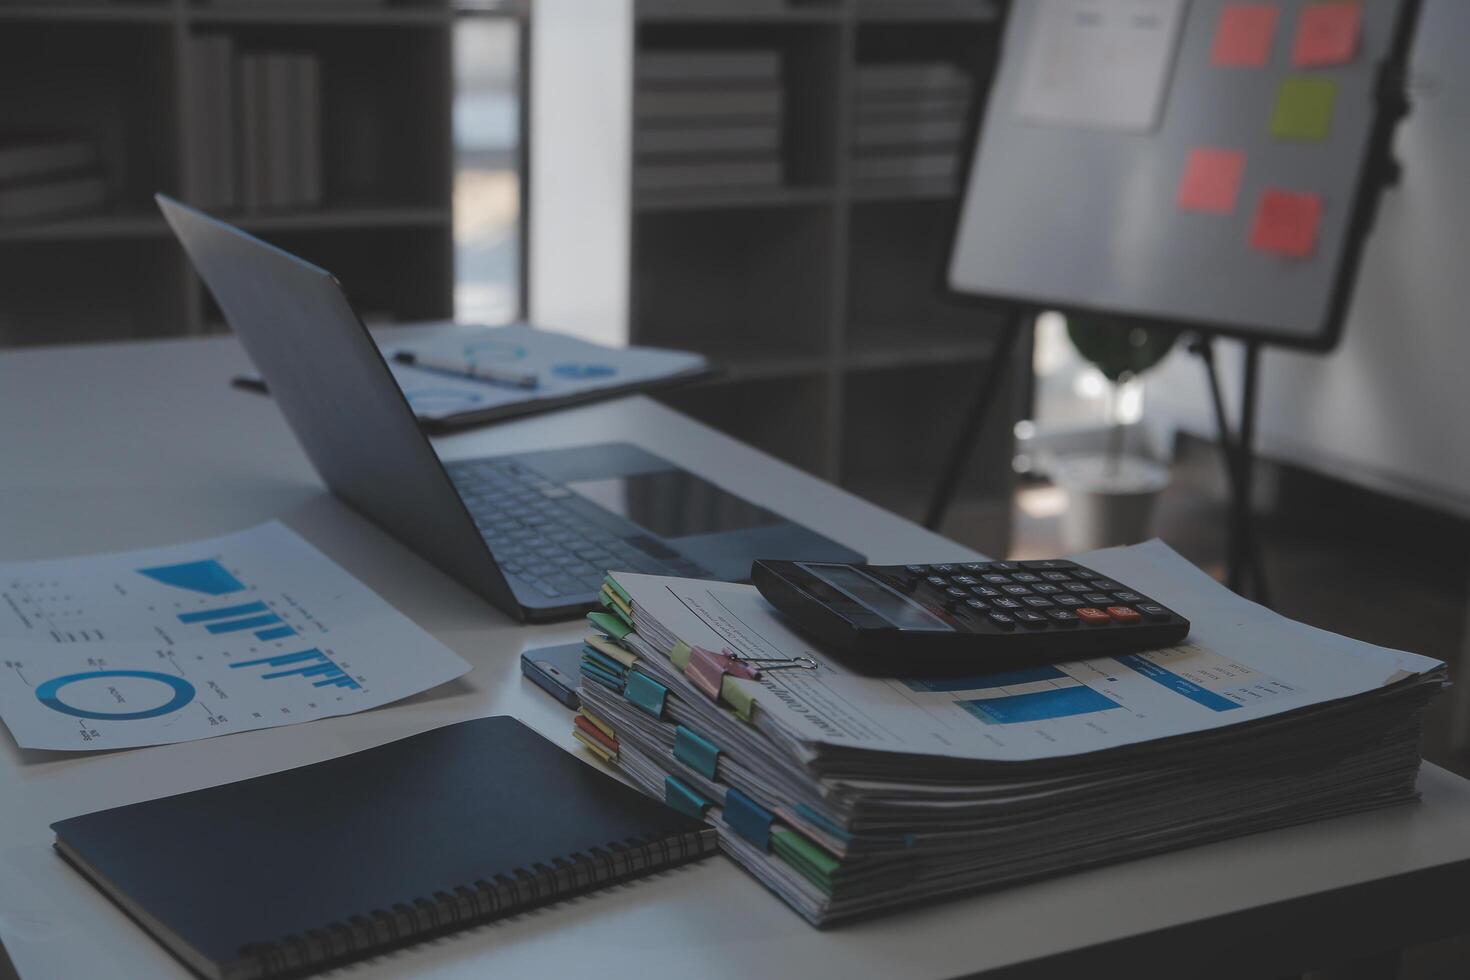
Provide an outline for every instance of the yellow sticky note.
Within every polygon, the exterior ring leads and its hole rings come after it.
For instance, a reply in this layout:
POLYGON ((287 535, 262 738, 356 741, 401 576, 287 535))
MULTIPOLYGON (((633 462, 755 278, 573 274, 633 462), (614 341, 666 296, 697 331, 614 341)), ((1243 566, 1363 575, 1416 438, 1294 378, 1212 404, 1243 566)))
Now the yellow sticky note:
POLYGON ((1329 136, 1338 83, 1331 78, 1295 76, 1284 80, 1279 87, 1270 125, 1271 135, 1280 139, 1319 141, 1329 136))

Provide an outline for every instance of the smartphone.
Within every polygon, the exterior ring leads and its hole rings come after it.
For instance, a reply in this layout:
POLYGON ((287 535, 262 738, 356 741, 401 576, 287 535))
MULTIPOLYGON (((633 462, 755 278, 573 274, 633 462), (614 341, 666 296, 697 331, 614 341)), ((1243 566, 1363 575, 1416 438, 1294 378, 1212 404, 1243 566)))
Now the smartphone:
POLYGON ((529 650, 521 655, 522 673, 564 705, 574 710, 580 708, 580 700, 577 694, 577 689, 580 683, 580 664, 584 644, 580 642, 529 650))

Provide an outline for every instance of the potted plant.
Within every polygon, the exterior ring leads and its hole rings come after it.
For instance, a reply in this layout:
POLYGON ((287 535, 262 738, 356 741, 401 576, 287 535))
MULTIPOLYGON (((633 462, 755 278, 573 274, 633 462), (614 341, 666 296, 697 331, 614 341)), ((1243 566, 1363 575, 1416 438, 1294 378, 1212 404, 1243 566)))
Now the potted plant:
POLYGON ((1052 478, 1068 495, 1068 506, 1062 517, 1062 534, 1066 551, 1073 552, 1136 542, 1148 538, 1156 498, 1168 484, 1168 469, 1163 463, 1124 451, 1125 426, 1119 412, 1120 387, 1157 365, 1174 346, 1179 332, 1162 328, 1137 326, 1098 316, 1068 316, 1067 333, 1077 351, 1107 379, 1110 387, 1104 410, 1108 436, 1103 452, 1078 453, 1059 457, 1052 468, 1052 478))

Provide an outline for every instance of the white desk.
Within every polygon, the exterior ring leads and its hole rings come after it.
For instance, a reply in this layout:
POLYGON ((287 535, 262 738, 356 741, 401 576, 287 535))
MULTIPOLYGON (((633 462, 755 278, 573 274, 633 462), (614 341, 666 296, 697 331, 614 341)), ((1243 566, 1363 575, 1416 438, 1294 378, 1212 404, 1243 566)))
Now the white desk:
MULTIPOLYGON (((514 624, 327 496, 270 401, 226 386, 246 362, 230 339, 131 344, 0 353, 0 557, 30 558, 145 546, 230 531, 278 515, 474 665, 464 679, 394 706, 337 719, 170 746, 93 755, 26 752, 0 734, 0 934, 22 978, 186 977, 181 966, 50 852, 49 823, 66 816, 302 765, 462 719, 510 713, 572 750, 568 713, 519 675, 518 654, 527 647, 577 639, 576 623, 527 628, 514 624)), ((490 925, 339 971, 351 977, 716 977, 801 976, 887 977, 1184 976, 1278 975, 1470 930, 1459 901, 1470 886, 1470 783, 1427 765, 1421 777, 1423 803, 1203 847, 974 897, 826 932, 815 931, 723 857, 490 925)), ((963 559, 968 552, 646 400, 633 398, 443 439, 441 453, 458 456, 619 439, 634 441, 884 561, 963 559)))

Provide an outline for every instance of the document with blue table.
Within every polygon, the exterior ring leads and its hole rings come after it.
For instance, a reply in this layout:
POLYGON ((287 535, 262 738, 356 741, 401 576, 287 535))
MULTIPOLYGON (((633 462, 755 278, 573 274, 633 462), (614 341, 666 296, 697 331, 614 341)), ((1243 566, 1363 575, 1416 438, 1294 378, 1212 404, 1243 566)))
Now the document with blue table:
POLYGON ((281 523, 271 522, 231 535, 151 549, 42 561, 0 563, 0 715, 21 747, 56 750, 101 750, 167 743, 301 722, 377 707, 441 684, 468 672, 469 665, 281 523))

